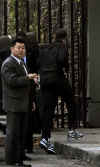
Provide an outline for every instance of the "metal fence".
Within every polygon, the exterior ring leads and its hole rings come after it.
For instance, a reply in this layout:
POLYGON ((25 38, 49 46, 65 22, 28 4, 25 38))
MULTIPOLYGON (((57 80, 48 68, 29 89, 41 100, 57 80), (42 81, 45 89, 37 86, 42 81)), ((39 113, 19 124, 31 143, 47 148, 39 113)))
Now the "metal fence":
MULTIPOLYGON (((21 2, 17 0, 13 0, 13 6, 9 5, 10 0, 9 1, 5 0, 4 1, 4 26, 2 34, 6 35, 9 34, 17 34, 17 33, 20 29, 26 31, 24 32, 28 32, 33 31, 34 32, 37 39, 38 43, 48 42, 51 43, 52 41, 52 33, 55 29, 64 27, 67 30, 69 39, 69 49, 70 55, 68 59, 69 65, 69 79, 72 85, 73 93, 74 96, 77 104, 77 106, 79 125, 80 127, 80 121, 82 121, 84 127, 86 127, 87 111, 87 71, 88 73, 87 64, 87 0, 37 0, 31 1, 33 0, 27 0, 23 1, 23 5, 21 8, 21 2)), ((61 106, 62 106, 60 111, 61 119, 61 127, 64 127, 65 114, 64 113, 64 104, 62 99, 61 102, 61 106)), ((59 127, 59 119, 57 119, 57 127, 59 127)))

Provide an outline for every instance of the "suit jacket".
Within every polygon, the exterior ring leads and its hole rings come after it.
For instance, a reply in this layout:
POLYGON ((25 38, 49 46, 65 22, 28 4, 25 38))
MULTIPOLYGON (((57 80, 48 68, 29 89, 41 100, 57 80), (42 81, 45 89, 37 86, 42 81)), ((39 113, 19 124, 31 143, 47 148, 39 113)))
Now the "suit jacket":
POLYGON ((28 111, 29 97, 30 85, 30 81, 27 77, 24 68, 11 56, 9 56, 3 63, 1 68, 2 86, 2 92, 3 96, 2 99, 3 105, 3 109, 4 111, 19 112, 26 112, 28 111))

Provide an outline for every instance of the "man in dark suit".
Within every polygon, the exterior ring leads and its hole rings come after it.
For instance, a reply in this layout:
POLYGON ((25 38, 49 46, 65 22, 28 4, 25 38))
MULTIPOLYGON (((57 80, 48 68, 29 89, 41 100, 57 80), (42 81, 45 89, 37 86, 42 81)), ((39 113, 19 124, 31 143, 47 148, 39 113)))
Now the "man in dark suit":
MULTIPOLYGON (((32 153, 33 151, 33 135, 35 131, 36 133, 36 125, 38 125, 39 119, 38 120, 34 118, 38 118, 36 117, 36 113, 38 115, 36 101, 36 92, 37 84, 32 80, 30 84, 30 93, 29 97, 30 95, 29 104, 29 112, 27 114, 27 122, 28 126, 27 131, 26 144, 25 151, 28 153, 32 153), (35 107, 33 112, 33 110, 33 103, 35 103, 35 107)), ((24 39, 26 43, 26 54, 23 59, 24 62, 27 66, 29 73, 37 73, 37 68, 36 64, 37 65, 36 61, 38 54, 38 45, 36 41, 35 36, 33 32, 28 32, 26 33, 22 31, 19 31, 16 36, 19 38, 24 39)))
POLYGON ((29 167, 32 165, 27 165, 23 164, 23 160, 25 160, 24 144, 27 130, 26 124, 27 126, 27 116, 29 101, 30 84, 30 80, 34 80, 37 76, 37 74, 28 74, 27 68, 26 68, 21 59, 25 56, 26 49, 25 48, 25 41, 21 39, 16 38, 16 39, 12 41, 11 51, 11 55, 3 62, 1 69, 2 85, 3 99, 3 110, 7 112, 7 125, 5 149, 5 159, 7 164, 10 165, 14 165, 22 167, 26 167, 25 166, 29 167))

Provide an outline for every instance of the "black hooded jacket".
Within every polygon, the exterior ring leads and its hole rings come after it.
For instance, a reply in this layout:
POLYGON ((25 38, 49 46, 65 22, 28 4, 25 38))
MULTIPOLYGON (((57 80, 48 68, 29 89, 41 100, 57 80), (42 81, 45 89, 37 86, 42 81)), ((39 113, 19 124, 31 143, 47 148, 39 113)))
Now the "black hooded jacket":
POLYGON ((64 45, 62 41, 56 41, 55 43, 47 45, 44 45, 40 47, 39 56, 39 62, 40 80, 42 84, 46 84, 54 82, 59 81, 59 79, 61 79, 65 78, 64 74, 64 70, 63 72, 64 68, 67 73, 68 67, 68 50, 65 45, 64 45))

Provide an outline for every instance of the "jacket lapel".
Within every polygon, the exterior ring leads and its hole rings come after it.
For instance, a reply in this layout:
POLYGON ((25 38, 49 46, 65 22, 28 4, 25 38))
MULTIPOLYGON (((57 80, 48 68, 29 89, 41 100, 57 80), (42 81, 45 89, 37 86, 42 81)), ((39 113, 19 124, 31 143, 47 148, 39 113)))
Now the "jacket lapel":
POLYGON ((18 70, 20 74, 25 75, 26 75, 26 73, 24 69, 19 63, 18 61, 11 56, 10 55, 11 62, 12 60, 14 64, 18 70))

